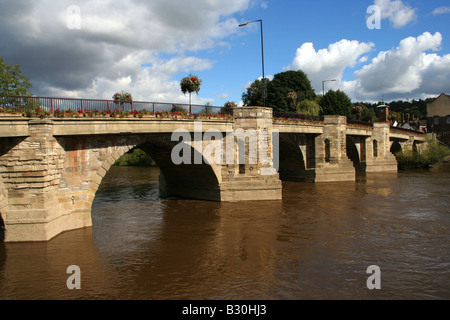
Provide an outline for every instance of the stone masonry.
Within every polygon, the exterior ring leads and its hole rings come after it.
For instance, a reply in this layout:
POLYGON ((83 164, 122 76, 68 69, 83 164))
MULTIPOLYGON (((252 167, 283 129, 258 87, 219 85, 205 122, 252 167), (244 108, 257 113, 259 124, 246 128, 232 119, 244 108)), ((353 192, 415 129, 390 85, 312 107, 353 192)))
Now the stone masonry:
MULTIPOLYGON (((171 158, 171 150, 180 142, 171 140, 171 132, 185 125, 193 138, 189 145, 193 158, 203 156, 205 149, 214 142, 197 141, 192 130, 195 126, 192 121, 136 120, 20 120, 20 131, 7 131, 14 124, 14 120, 0 121, 0 230, 7 242, 28 241, 47 241, 64 231, 92 226, 91 209, 96 193, 103 179, 115 161, 135 147, 139 147, 150 155, 161 169, 160 188, 163 195, 219 201, 243 201, 280 200, 282 196, 282 183, 277 169, 284 173, 287 181, 292 174, 293 181, 355 181, 355 168, 347 153, 347 143, 354 143, 360 166, 367 172, 397 172, 397 164, 395 158, 390 151, 392 135, 388 124, 375 122, 373 130, 351 131, 352 139, 348 138, 349 130, 344 116, 326 116, 323 124, 299 126, 275 125, 273 121, 272 109, 260 107, 242 107, 233 109, 233 121, 204 121, 203 132, 216 127, 220 129, 222 146, 233 146, 230 150, 224 150, 221 162, 175 165, 171 158), (278 168, 281 162, 287 168, 278 168), (281 153, 282 162, 278 157, 281 153)), ((408 146, 414 144, 417 137, 402 136, 400 132, 395 139, 403 139, 408 146)))

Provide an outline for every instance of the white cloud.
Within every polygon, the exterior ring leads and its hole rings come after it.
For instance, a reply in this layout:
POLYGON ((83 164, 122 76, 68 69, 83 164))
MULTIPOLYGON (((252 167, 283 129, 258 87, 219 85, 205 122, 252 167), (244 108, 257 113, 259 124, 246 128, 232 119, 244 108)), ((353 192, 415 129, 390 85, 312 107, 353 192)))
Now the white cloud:
POLYGON ((210 69, 214 65, 213 61, 193 57, 197 53, 203 50, 226 47, 228 38, 238 31, 238 22, 232 15, 248 8, 251 0, 232 0, 224 2, 217 0, 185 0, 182 4, 177 0, 125 0, 121 1, 101 0, 62 0, 57 2, 46 0, 35 1, 25 0, 0 2, 0 56, 13 57, 16 63, 20 63, 22 70, 33 82, 33 91, 38 94, 49 94, 69 96, 110 98, 115 90, 126 90, 133 93, 134 97, 147 100, 163 98, 175 102, 185 99, 179 87, 179 79, 173 80, 174 76, 182 71, 187 73, 210 69), (67 26, 67 8, 75 4, 80 10, 80 29, 71 30, 67 26), (142 68, 143 63, 150 67, 142 68))
POLYGON ((443 14, 450 13, 450 7, 440 7, 435 9, 434 9, 432 13, 434 16, 443 14))
POLYGON ((381 11, 381 15, 382 19, 389 19, 394 28, 401 28, 412 22, 416 20, 417 16, 416 15, 416 9, 414 9, 410 6, 402 2, 402 0, 375 0, 374 4, 380 7, 381 11))
POLYGON ((433 35, 427 32, 417 37, 409 37, 401 41, 399 46, 388 51, 381 52, 367 65, 355 72, 355 81, 343 82, 343 89, 353 98, 357 100, 380 100, 383 95, 386 100, 390 100, 406 98, 419 98, 437 94, 448 91, 448 83, 450 83, 450 54, 440 56, 435 53, 427 53, 427 51, 439 51, 442 41, 442 35, 438 32, 433 35))
POLYGON ((390 50, 380 52, 373 58, 369 60, 367 53, 374 50, 375 44, 355 41, 344 40, 331 44, 325 49, 315 50, 313 43, 305 43, 298 49, 291 65, 284 69, 302 70, 306 72, 316 92, 321 93, 323 80, 336 79, 337 83, 332 87, 336 87, 347 93, 353 100, 364 101, 380 101, 384 95, 386 101, 399 99, 414 98, 418 99, 437 95, 443 92, 448 92, 450 80, 450 54, 440 56, 436 52, 440 50, 443 41, 442 36, 438 31, 434 34, 426 32, 417 37, 409 37, 400 41, 399 46, 390 50), (346 81, 343 78, 344 71, 355 67, 354 80, 346 81), (367 63, 363 67, 359 66, 360 63, 367 63))
POLYGON ((370 51, 374 48, 374 43, 367 43, 343 39, 338 42, 331 44, 325 49, 315 50, 313 43, 305 43, 298 49, 291 65, 285 68, 285 70, 303 70, 308 76, 311 81, 313 88, 317 91, 321 90, 322 86, 322 81, 328 79, 335 79, 340 81, 343 76, 344 70, 350 67, 354 67, 360 61, 364 61, 368 57, 360 57, 370 51))

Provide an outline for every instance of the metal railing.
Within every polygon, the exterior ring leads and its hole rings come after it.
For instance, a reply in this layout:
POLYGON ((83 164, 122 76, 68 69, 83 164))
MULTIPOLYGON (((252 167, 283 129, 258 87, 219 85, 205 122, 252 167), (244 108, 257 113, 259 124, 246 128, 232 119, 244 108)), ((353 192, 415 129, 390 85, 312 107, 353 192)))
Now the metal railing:
POLYGON ((24 96, 6 96, 0 95, 0 108, 15 110, 23 112, 33 111, 39 108, 46 111, 59 111, 63 112, 69 110, 76 112, 81 111, 106 111, 111 110, 140 111, 144 110, 155 113, 160 112, 184 112, 194 114, 230 114, 230 109, 225 107, 221 107, 205 105, 197 105, 177 103, 146 102, 138 101, 134 101, 130 103, 123 103, 112 100, 87 99, 65 98, 44 97, 24 96))

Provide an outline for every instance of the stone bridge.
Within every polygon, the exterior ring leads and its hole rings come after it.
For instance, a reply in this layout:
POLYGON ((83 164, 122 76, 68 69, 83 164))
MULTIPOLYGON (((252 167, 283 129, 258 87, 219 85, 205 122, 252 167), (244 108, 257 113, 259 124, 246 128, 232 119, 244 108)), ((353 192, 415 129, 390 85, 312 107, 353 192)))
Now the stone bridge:
POLYGON ((394 130, 386 123, 375 123, 369 126, 347 124, 346 118, 341 116, 325 116, 323 121, 309 122, 274 119, 271 108, 253 107, 233 108, 233 116, 228 119, 205 119, 201 121, 185 119, 141 118, 118 119, 106 118, 58 118, 40 119, 5 117, 0 118, 0 224, 3 240, 8 242, 27 241, 47 241, 64 231, 91 226, 91 206, 103 178, 117 159, 137 146, 153 158, 160 168, 160 187, 162 195, 220 201, 280 200, 282 196, 282 181, 326 182, 331 181, 355 181, 355 172, 397 172, 397 162, 392 152, 412 147, 419 150, 426 137, 418 133, 394 130), (178 148, 183 150, 184 163, 174 164, 173 153, 178 148), (174 139, 174 132, 184 129, 190 139, 174 139), (248 132, 257 132, 256 149, 248 132), (236 134, 241 129, 243 136, 236 134), (206 149, 210 157, 206 159, 206 149))

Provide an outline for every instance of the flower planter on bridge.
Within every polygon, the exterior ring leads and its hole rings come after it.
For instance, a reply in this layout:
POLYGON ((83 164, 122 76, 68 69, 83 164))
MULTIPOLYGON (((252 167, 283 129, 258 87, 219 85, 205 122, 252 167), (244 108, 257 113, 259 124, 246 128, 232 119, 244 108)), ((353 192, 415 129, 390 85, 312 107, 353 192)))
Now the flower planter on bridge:
POLYGON ((18 112, 16 113, 0 113, 0 117, 22 117, 23 114, 20 111, 20 113, 18 112))

